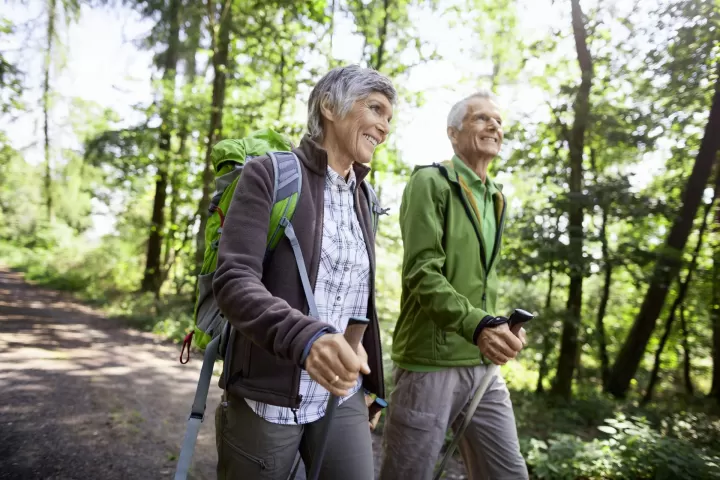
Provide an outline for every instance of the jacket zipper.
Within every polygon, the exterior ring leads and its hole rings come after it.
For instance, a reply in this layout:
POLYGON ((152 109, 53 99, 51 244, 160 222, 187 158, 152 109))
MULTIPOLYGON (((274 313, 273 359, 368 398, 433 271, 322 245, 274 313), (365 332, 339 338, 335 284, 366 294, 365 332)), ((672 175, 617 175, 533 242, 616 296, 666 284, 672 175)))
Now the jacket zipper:
MULTIPOLYGON (((359 205, 359 195, 360 185, 356 185, 355 194, 355 202, 354 209, 357 216, 362 229, 370 266, 370 295, 372 310, 374 320, 370 326, 374 332, 378 342, 381 342, 379 327, 379 318, 375 315, 377 311, 375 303, 375 258, 371 259, 370 254, 371 251, 368 236, 375 233, 368 233, 372 231, 373 219, 373 213, 368 205, 370 220, 370 229, 362 227, 365 223, 359 205)), ((372 367, 378 376, 379 382, 378 389, 384 394, 384 385, 382 384, 384 380, 382 372, 382 356, 381 352, 375 352, 376 364, 372 367)))
POLYGON ((495 243, 494 245, 489 267, 488 268, 488 274, 491 270, 494 262, 496 258, 504 227, 505 214, 506 210, 506 200, 505 196, 501 191, 501 196, 503 200, 503 207, 501 212, 499 224, 496 233, 495 243))
POLYGON ((503 207, 501 212, 499 224, 497 228, 495 239, 495 244, 494 244, 489 267, 485 276, 483 291, 482 301, 483 305, 483 310, 487 310, 487 301, 486 303, 487 295, 486 296, 487 288, 487 279, 492 269, 493 264, 496 259, 497 254, 501 240, 504 227, 505 216, 506 208, 506 199, 502 191, 501 194, 503 201, 503 207))

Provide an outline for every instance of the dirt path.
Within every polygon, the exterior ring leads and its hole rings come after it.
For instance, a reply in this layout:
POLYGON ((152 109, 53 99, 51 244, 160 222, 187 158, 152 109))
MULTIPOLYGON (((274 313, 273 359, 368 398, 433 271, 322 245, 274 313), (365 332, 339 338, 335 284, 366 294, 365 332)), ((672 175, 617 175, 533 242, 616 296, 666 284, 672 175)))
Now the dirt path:
MULTIPOLYGON (((166 479, 172 477, 202 359, 197 354, 186 366, 178 363, 179 347, 152 335, 125 328, 71 299, 69 295, 26 284, 19 274, 0 268, 0 479, 104 479, 166 479)), ((215 479, 215 461, 213 415, 220 392, 214 380, 210 392, 205 420, 200 431, 191 474, 194 479, 215 479)), ((453 464, 447 478, 464 478, 461 467, 453 464)), ((374 434, 376 464, 379 459, 380 437, 374 434)))

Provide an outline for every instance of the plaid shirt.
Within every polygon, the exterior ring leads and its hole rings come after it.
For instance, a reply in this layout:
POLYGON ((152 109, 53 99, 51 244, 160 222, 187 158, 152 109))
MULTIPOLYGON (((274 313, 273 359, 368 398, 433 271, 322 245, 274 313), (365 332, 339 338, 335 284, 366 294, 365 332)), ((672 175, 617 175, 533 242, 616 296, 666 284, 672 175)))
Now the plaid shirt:
MULTIPOLYGON (((363 234, 354 208, 356 181, 354 171, 350 169, 350 176, 347 182, 337 173, 328 167, 325 180, 323 230, 320 263, 314 292, 316 303, 321 320, 332 325, 340 332, 344 332, 350 317, 356 316, 365 317, 367 313, 370 285, 369 279, 370 271, 369 258, 363 234)), ((302 400, 298 410, 245 400, 255 413, 272 423, 281 424, 305 424, 318 420, 324 416, 330 393, 312 379, 303 368, 299 388, 302 400)), ((340 404, 361 389, 362 377, 347 397, 340 398, 340 404)))

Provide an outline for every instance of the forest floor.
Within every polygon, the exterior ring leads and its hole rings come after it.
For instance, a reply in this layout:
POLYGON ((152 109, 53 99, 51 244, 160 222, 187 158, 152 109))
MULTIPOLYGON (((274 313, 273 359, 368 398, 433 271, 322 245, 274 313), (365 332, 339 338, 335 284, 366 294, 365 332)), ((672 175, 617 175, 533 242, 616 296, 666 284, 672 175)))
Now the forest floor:
MULTIPOLYGON (((0 267, 0 479, 134 479, 138 480, 172 478, 201 364, 201 357, 196 353, 185 366, 178 363, 180 347, 152 334, 131 329, 76 301, 70 294, 41 288, 24 281, 23 275, 0 267)), ((201 427, 193 460, 191 479, 215 479, 214 413, 220 394, 216 379, 211 384, 205 420, 201 427)), ((448 466, 446 478, 466 478, 461 463, 454 461, 448 466)), ((381 452, 381 436, 376 433, 373 438, 377 473, 381 452)))

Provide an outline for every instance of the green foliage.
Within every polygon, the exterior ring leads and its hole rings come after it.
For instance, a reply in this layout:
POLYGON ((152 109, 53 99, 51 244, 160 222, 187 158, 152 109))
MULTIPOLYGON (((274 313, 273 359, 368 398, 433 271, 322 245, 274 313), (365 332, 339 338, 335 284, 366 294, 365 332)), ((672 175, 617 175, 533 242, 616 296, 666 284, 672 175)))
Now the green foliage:
MULTIPOLYGON (((14 110, 18 110, 22 108, 21 95, 23 91, 22 78, 22 73, 18 66, 9 62, 0 51, 0 114, 6 114, 14 110)), ((0 17, 0 39, 13 33, 14 27, 12 23, 4 17, 0 17)))
POLYGON ((523 446, 533 477, 540 479, 623 479, 627 478, 642 479, 703 479, 720 478, 720 457, 715 449, 697 447, 690 439, 666 436, 661 429, 653 428, 646 419, 619 414, 614 418, 609 418, 597 429, 606 434, 608 438, 596 439, 586 442, 574 435, 560 433, 551 435, 547 441, 531 439, 525 441, 523 446))

